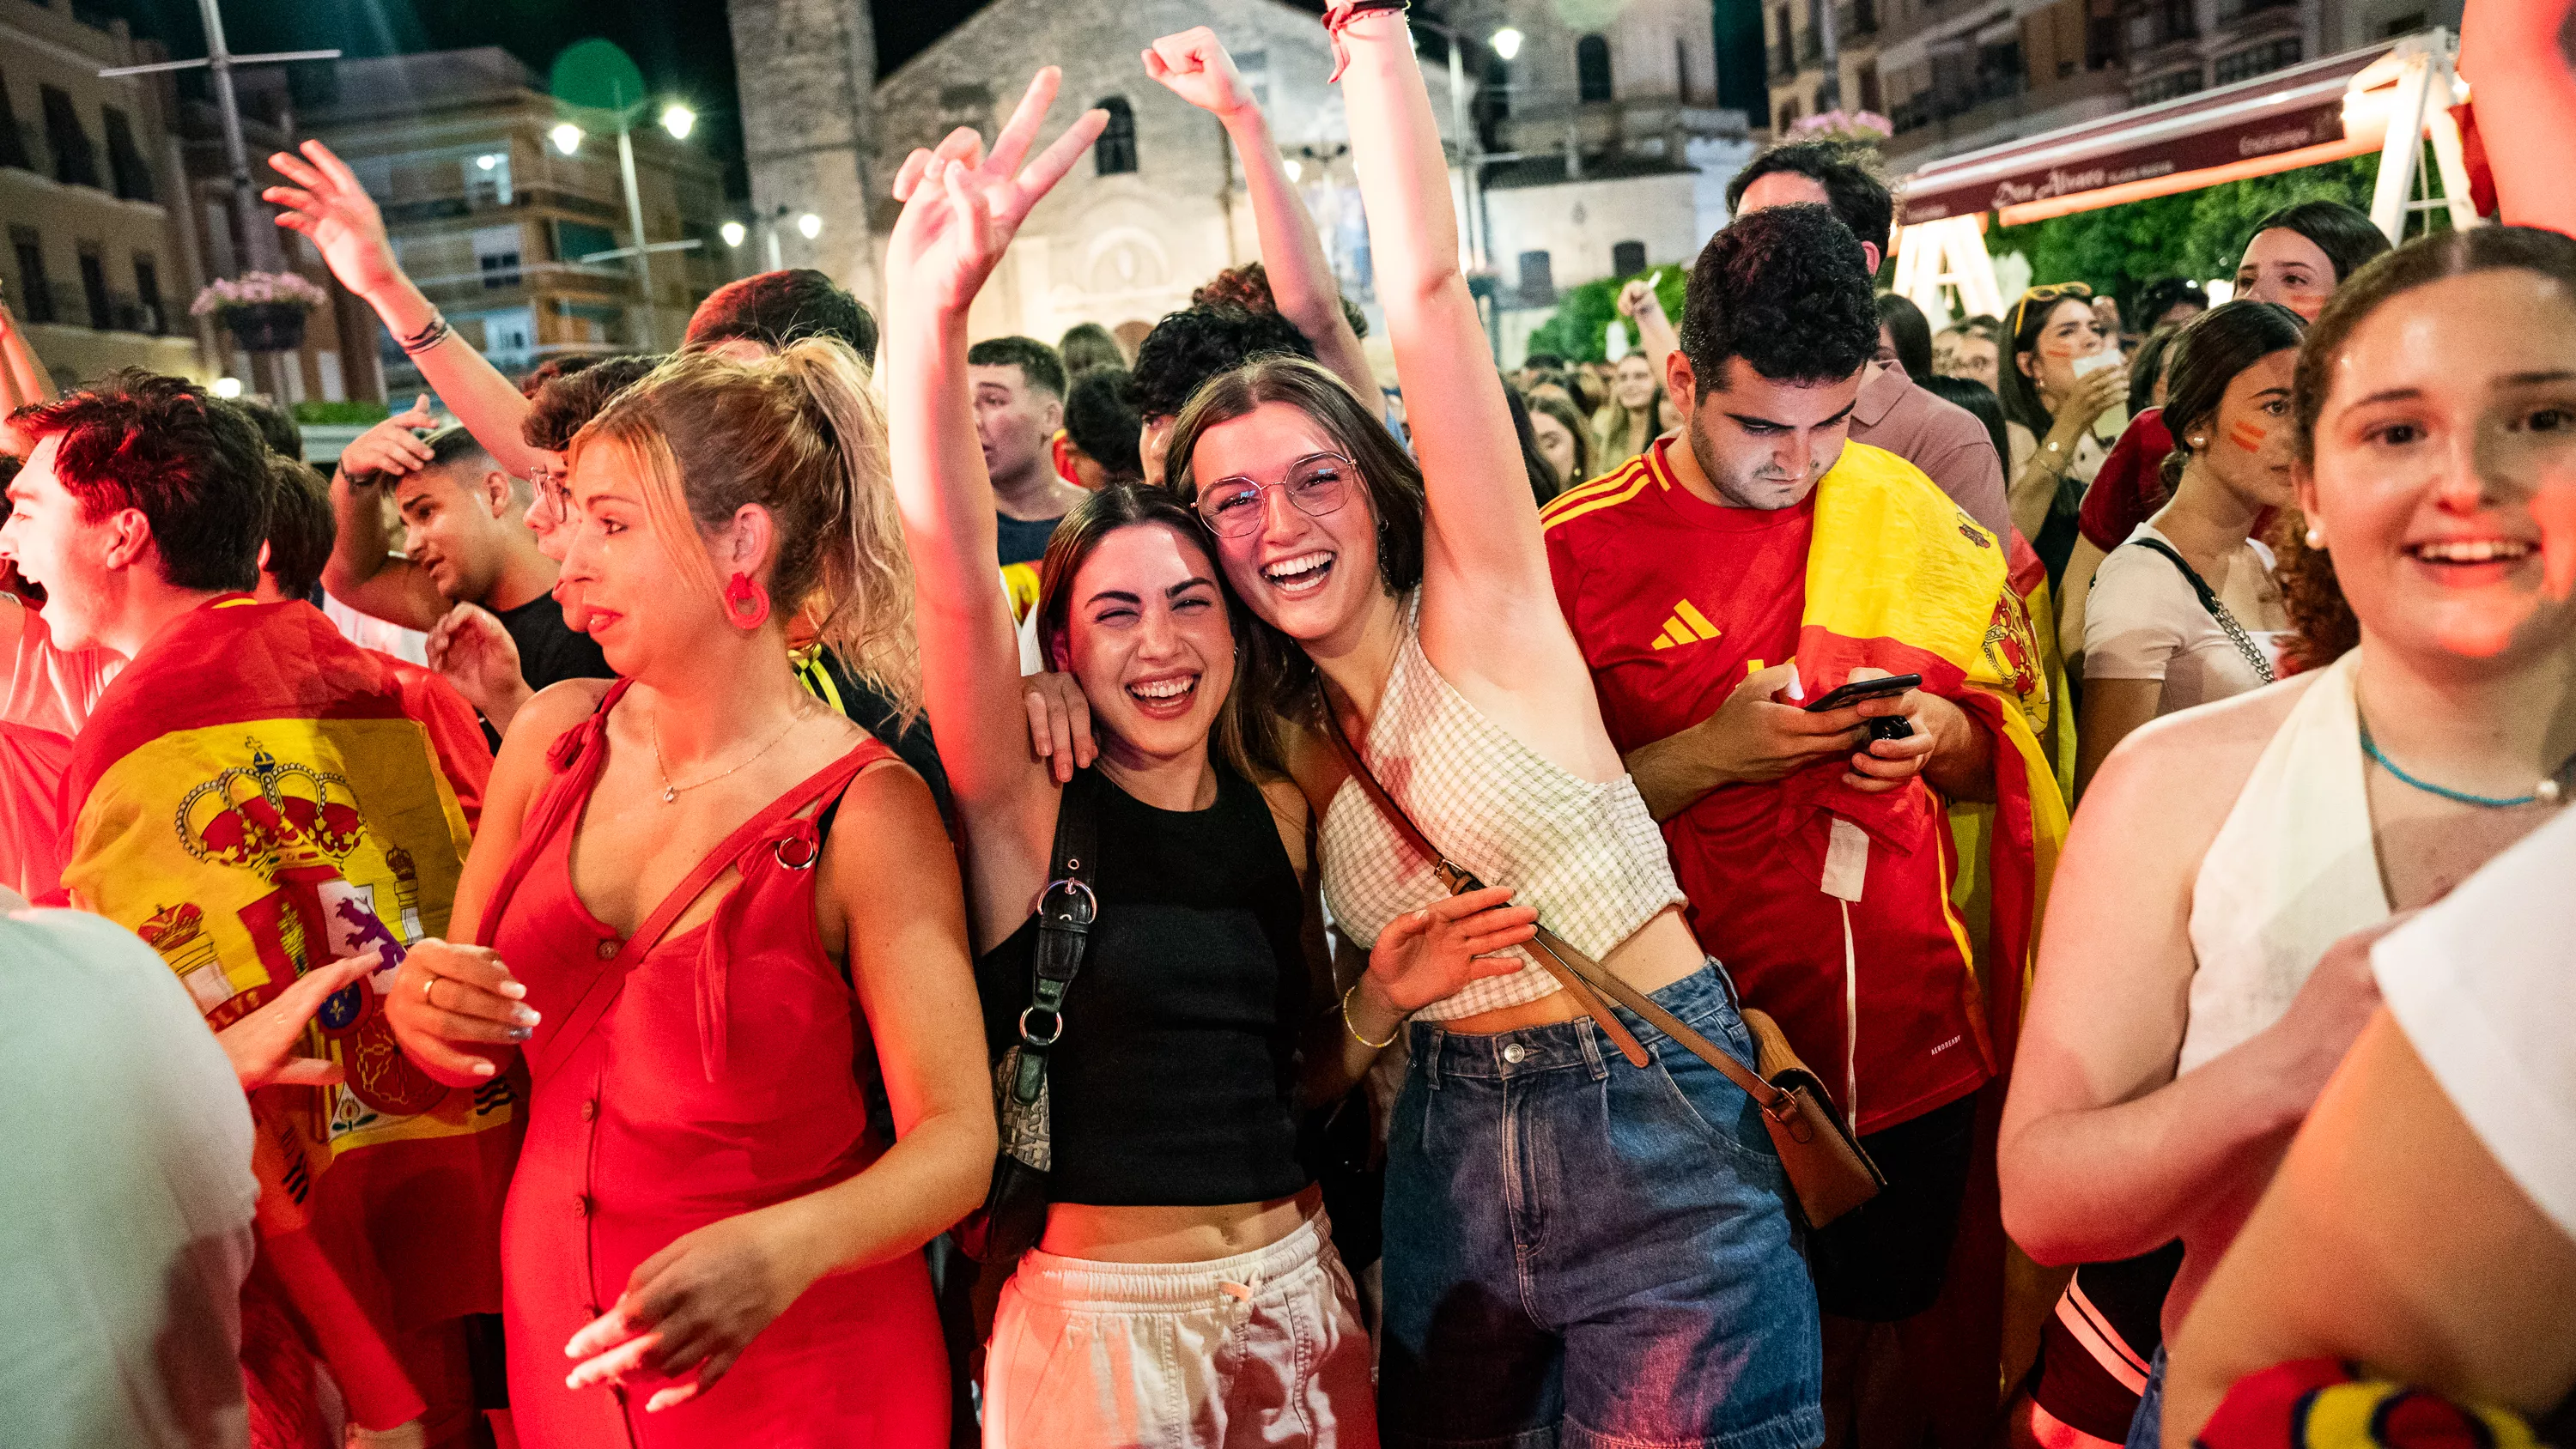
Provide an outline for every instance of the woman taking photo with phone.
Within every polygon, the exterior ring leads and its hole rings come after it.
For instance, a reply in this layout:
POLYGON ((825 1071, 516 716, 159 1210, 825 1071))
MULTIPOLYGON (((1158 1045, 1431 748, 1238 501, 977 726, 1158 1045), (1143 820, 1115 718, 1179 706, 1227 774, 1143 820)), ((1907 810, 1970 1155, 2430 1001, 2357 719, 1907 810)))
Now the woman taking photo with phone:
MULTIPOLYGON (((2169 1335, 2271 1178, 2282 1152, 2376 1003, 2362 931, 2429 902, 2556 813, 2576 781, 2576 529, 2566 481, 2576 464, 2576 240, 2535 229, 2487 227, 2426 237, 2362 269, 2328 304, 2301 346, 2293 386, 2294 479, 2307 530, 2284 579, 2306 670, 2286 683, 2142 726, 2101 766, 2059 865, 1998 1153, 2004 1219, 2014 1239, 2040 1263, 2115 1261, 2182 1239, 2185 1256, 2161 1315, 2169 1335)), ((2151 1377, 2128 1442, 2157 1444, 2158 1381, 2151 1377)))
MULTIPOLYGON (((1225 581, 1250 610, 1242 689, 1282 718, 1286 762, 1317 815, 1324 889, 1339 929, 1380 953, 1403 948, 1412 922, 1449 892, 1352 767, 1362 760, 1397 808, 1608 971, 1743 1059, 1751 1042, 1725 980, 1691 937, 1661 836, 1601 721, 1586 664, 1559 609, 1507 405, 1463 276, 1441 149, 1403 15, 1342 7, 1332 16, 1360 186, 1419 468, 1328 374, 1299 361, 1259 361, 1208 382, 1177 423, 1167 475, 1206 522, 1225 581)), ((1624 1010, 1601 1008, 1640 1044, 1638 1066, 1555 977, 1517 952, 1510 971, 1426 1004, 1409 1026, 1411 1059, 1388 1145, 1381 1427, 1390 1444, 1536 1441, 1559 1434, 1656 1443, 1715 1441, 1795 1449, 1822 1437, 1815 1300, 1789 1231, 1782 1168, 1749 1098, 1720 1071, 1624 1010)), ((1342 1003, 1348 1035, 1374 1046, 1408 1029, 1401 1003, 1363 992, 1342 1003)))
POLYGON ((2079 794, 2117 744, 2148 720, 2258 688, 2278 676, 2280 637, 2289 625, 2270 549, 2251 535, 2259 519, 2292 503, 2291 383, 2304 324, 2294 312, 2267 302, 2230 302, 2188 323, 2175 343, 2163 419, 2177 441, 2161 465, 2171 500, 2101 564, 2088 601, 2076 784, 2079 794))
POLYGON ((2010 444, 2008 499, 2014 525, 2048 563, 2052 586, 2060 578, 2075 540, 2075 525, 2084 490, 2100 467, 2107 447, 2096 435, 2096 423, 2126 399, 2126 372, 2115 360, 2098 364, 2089 360, 2112 355, 2115 338, 2093 308, 2090 289, 2080 282, 2032 288, 2017 301, 2004 320, 2006 354, 2000 364, 1998 392, 2005 413, 2010 444))
POLYGON ((458 942, 415 945, 387 998, 402 1049, 439 1081, 500 1091, 525 1054, 527 1136, 509 1191, 501 1244, 512 1413, 522 1443, 552 1445, 944 1445, 948 1414, 944 1356, 920 1247, 973 1206, 990 1172, 995 1130, 979 1058, 957 873, 927 789, 882 746, 802 690, 788 664, 787 621, 812 599, 825 637, 899 700, 914 698, 909 576, 885 476, 883 424, 856 357, 838 342, 806 341, 752 366, 701 354, 677 359, 617 396, 573 441, 564 575, 619 680, 564 681, 520 709, 497 761, 451 923, 458 942))
MULTIPOLYGON (((1048 661, 1081 689, 1098 757, 1063 784, 1032 750, 1008 603, 986 588, 995 524, 965 387, 967 310, 1023 218, 1101 130, 1097 111, 1027 160, 1058 79, 1040 73, 988 157, 969 130, 907 160, 895 185, 906 206, 889 242, 892 457, 918 580, 925 679, 965 843, 988 1046, 1045 1048, 1050 1169, 1042 1237, 1002 1290, 984 1390, 986 1444, 1068 1449, 1135 1443, 1284 1414, 1310 1444, 1376 1444, 1369 1341, 1296 1136, 1301 1104, 1335 1100, 1375 1055, 1342 1032, 1337 997, 1399 1011, 1511 966, 1474 957, 1530 936, 1502 890, 1442 903, 1442 918, 1396 934, 1345 991, 1335 984, 1314 899, 1310 811, 1275 765, 1274 723, 1236 704, 1238 621, 1196 518, 1165 493, 1113 486, 1083 500, 1057 529, 1042 565, 1037 619, 1048 661), (1051 918, 1078 902, 1090 918, 1058 997, 1037 994, 1036 972, 1063 973, 1051 918)), ((1163 74, 1188 82, 1231 64, 1202 29, 1156 42, 1163 74)))

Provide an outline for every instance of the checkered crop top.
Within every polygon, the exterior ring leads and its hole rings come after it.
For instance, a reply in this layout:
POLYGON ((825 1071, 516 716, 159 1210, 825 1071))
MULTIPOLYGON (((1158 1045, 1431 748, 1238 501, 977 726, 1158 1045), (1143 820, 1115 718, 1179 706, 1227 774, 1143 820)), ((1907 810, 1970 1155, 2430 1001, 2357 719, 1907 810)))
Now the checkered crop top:
MULTIPOLYGON (((1406 601, 1406 625, 1380 709, 1362 749, 1372 772, 1437 846, 1488 884, 1513 887, 1515 904, 1534 906, 1547 927, 1597 960, 1629 938, 1658 912, 1685 899, 1671 870, 1664 839, 1630 776, 1590 783, 1549 762, 1476 709, 1432 666, 1419 645, 1418 594, 1406 601)), ((1326 902, 1337 925, 1354 942, 1370 944, 1394 917, 1434 902, 1446 893, 1428 862, 1407 843, 1356 782, 1346 781, 1327 806, 1320 833, 1326 902)), ((1554 978, 1523 950, 1518 973, 1479 980, 1416 1015, 1445 1021, 1535 1000, 1559 990, 1554 978)))

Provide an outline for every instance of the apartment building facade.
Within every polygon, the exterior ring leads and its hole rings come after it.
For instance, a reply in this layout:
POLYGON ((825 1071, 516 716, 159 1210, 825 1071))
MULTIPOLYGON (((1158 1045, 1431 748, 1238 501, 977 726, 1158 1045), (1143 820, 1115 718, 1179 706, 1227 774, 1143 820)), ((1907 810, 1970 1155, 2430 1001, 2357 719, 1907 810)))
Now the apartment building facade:
POLYGON ((2462 0, 1762 0, 1773 125, 1778 131, 1837 102, 1826 76, 1834 71, 1842 108, 1875 110, 1891 119, 1895 134, 1883 150, 1900 169, 2250 79, 2396 35, 2459 23, 2462 0))
POLYGON ((184 193, 179 157, 170 140, 163 92, 152 77, 99 78, 98 70, 158 60, 158 52, 135 41, 124 25, 62 0, 0 0, 0 223, 8 243, 0 258, 0 292, 58 387, 68 388, 118 367, 135 366, 201 378, 211 375, 186 313, 200 276, 173 205, 184 193))
MULTIPOLYGON (((496 47, 336 62, 328 94, 309 101, 300 120, 347 161, 380 207, 403 267, 464 337, 506 372, 524 372, 552 356, 672 349, 696 303, 735 274, 735 253, 719 239, 726 215, 719 162, 640 117, 630 133, 647 243, 695 242, 693 249, 652 254, 648 299, 635 260, 600 256, 632 245, 615 138, 595 116, 567 151, 554 132, 569 118, 526 65, 496 47)), ((418 371, 378 327, 375 348, 388 396, 404 399, 421 386, 418 371)))

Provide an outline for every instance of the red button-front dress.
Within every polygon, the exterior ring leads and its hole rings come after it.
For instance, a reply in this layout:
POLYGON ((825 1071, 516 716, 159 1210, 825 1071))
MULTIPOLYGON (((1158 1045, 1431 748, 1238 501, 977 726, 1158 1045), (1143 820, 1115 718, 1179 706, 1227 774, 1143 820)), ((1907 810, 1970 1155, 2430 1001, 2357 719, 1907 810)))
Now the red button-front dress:
POLYGON ((867 1107, 877 1063, 853 991, 818 939, 813 866, 822 848, 814 815, 888 749, 871 739, 782 796, 721 844, 627 940, 595 919, 572 889, 568 850, 607 753, 605 720, 627 688, 623 682, 551 752, 555 770, 484 921, 483 942, 498 951, 543 1017, 525 1051, 533 1084, 526 1136, 501 1227, 512 1418, 521 1444, 545 1448, 755 1446, 772 1449, 945 1445, 948 1420, 947 1372, 925 1265, 919 1253, 817 1282, 758 1336, 723 1379, 692 1402, 647 1414, 649 1391, 567 1390, 565 1343, 620 1295, 636 1266, 694 1228, 842 1182, 874 1162, 892 1136, 867 1107), (729 865, 742 876, 707 923, 664 940, 669 924, 729 865))

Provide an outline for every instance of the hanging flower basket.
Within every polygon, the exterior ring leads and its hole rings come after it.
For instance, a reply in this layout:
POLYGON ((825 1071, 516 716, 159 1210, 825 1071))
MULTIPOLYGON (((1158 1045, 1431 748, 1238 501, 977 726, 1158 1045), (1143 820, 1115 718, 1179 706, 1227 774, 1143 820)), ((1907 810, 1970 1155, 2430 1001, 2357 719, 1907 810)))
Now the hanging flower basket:
POLYGON ((1788 130, 1788 139, 1800 141, 1814 140, 1838 142, 1849 145, 1876 147, 1892 138, 1894 127, 1889 119, 1877 113, 1865 110, 1853 112, 1837 109, 1803 117, 1793 120, 1788 130))
POLYGON ((251 272, 235 278, 217 280, 201 291, 191 305, 192 316, 211 316, 233 334, 240 347, 252 353, 294 351, 302 344, 309 310, 328 304, 328 293, 298 274, 251 272))

